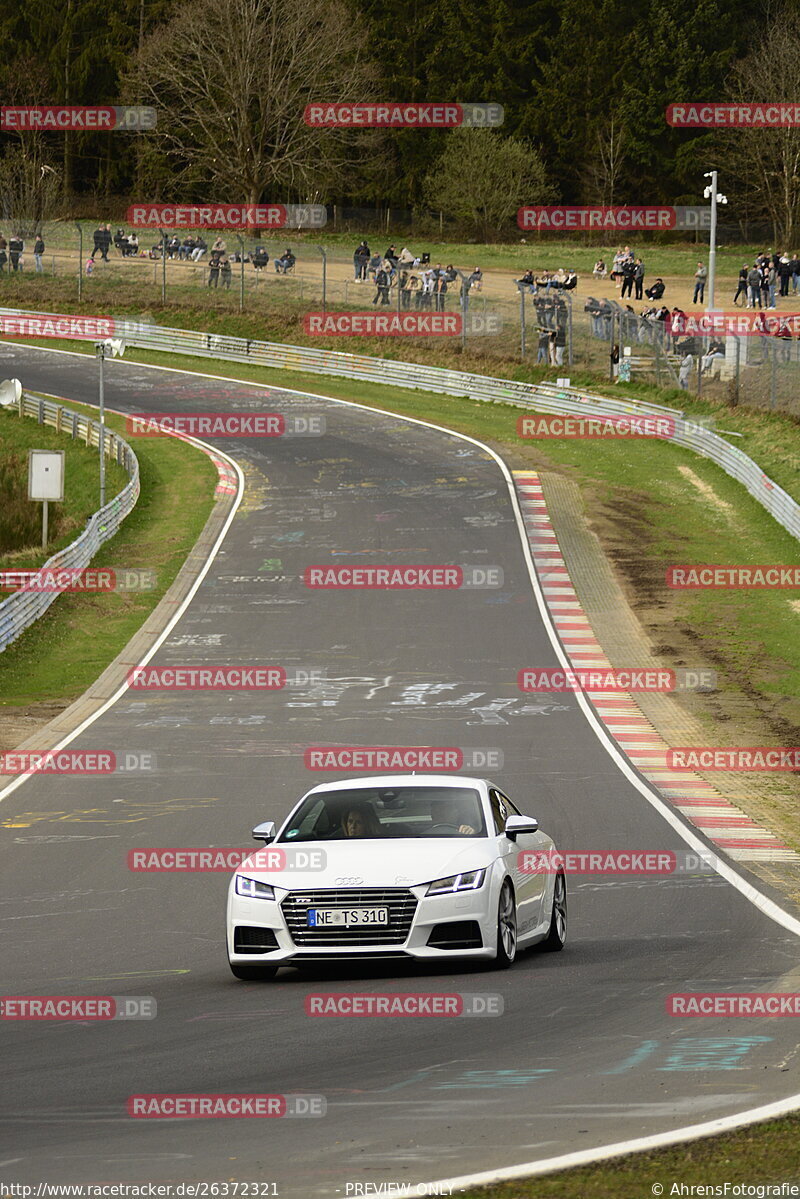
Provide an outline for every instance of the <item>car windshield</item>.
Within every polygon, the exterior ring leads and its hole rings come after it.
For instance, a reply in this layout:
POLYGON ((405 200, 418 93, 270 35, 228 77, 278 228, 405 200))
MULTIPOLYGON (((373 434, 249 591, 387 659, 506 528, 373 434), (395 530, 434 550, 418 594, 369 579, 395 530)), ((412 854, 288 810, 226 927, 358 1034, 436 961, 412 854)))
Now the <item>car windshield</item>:
POLYGON ((277 839, 281 842, 300 841, 400 838, 458 837, 485 837, 486 831, 481 800, 478 792, 473 787, 415 787, 342 789, 309 795, 297 808, 277 839))

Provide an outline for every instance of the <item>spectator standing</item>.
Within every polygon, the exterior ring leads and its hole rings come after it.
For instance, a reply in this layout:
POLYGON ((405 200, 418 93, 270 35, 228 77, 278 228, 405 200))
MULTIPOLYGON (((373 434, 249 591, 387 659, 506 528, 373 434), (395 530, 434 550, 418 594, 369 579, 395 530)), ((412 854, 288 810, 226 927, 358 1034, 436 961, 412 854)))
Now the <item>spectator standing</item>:
POLYGON ((755 308, 757 303, 759 310, 762 306, 761 299, 761 272, 758 265, 754 264, 749 270, 747 278, 748 288, 748 308, 755 308))
POLYGON ((792 273, 790 258, 784 253, 780 259, 777 270, 777 272, 780 282, 780 296, 788 296, 789 283, 792 273))
POLYGON ((24 250, 24 243, 19 233, 15 233, 9 240, 8 246, 10 269, 16 273, 20 268, 20 257, 24 250))
POLYGON ((635 298, 638 302, 642 300, 643 286, 645 274, 645 267, 641 258, 636 258, 634 266, 634 272, 633 276, 635 288, 635 298))
POLYGON ((800 275, 800 259, 798 256, 797 251, 794 251, 790 263, 790 267, 792 283, 793 295, 797 295, 798 285, 798 278, 800 275))
POLYGON ((85 274, 90 277, 94 271, 94 257, 90 255, 85 265, 85 274))
POLYGON ((688 390, 689 384, 693 366, 693 357, 691 353, 687 353, 680 363, 679 372, 679 384, 682 389, 688 390))
POLYGON ((749 266, 745 263, 739 271, 737 289, 733 301, 734 305, 738 307, 738 298, 741 293, 745 298, 743 302, 745 304, 747 300, 748 280, 749 266))
POLYGON ((470 275, 468 281, 470 289, 474 288, 477 292, 482 290, 482 285, 483 273, 480 267, 476 266, 470 275))
POLYGON ((108 256, 110 248, 112 244, 112 236, 110 224, 105 224, 102 228, 101 233, 100 250, 103 261, 108 262, 108 256))
POLYGON ((218 288, 220 268, 220 256, 212 253, 209 260, 209 272, 208 287, 218 288))
POLYGON ((762 305, 765 309, 770 307, 770 274, 772 269, 770 260, 766 259, 763 263, 760 272, 760 286, 762 305))
POLYGON ((616 379, 619 373, 619 345, 614 343, 610 355, 610 359, 612 370, 612 376, 616 379))
POLYGON ((631 295, 635 274, 635 262, 628 258, 625 258, 621 266, 622 281, 621 300, 631 295))
POLYGON ((702 262, 698 262, 694 277, 695 283, 693 298, 693 303, 698 303, 698 297, 701 304, 704 302, 704 292, 707 276, 707 269, 702 262))
POLYGON ((549 361, 550 331, 545 328, 541 327, 538 329, 539 335, 537 351, 537 366, 541 364, 547 364, 549 361))
POLYGON ((221 277, 223 288, 229 290, 231 286, 232 276, 232 268, 230 258, 225 255, 221 258, 220 263, 221 277))
POLYGON ((35 239, 34 250, 35 273, 43 273, 42 257, 45 252, 45 244, 40 232, 35 239))
POLYGON ((99 224, 93 234, 93 248, 91 258, 101 252, 103 241, 104 228, 102 224, 99 224))
POLYGON ((377 272, 381 269, 383 261, 379 253, 375 252, 369 259, 368 268, 370 274, 373 282, 377 284, 377 272))
POLYGON ((767 278, 769 301, 769 309, 776 309, 776 298, 777 288, 779 280, 778 270, 773 262, 769 264, 766 274, 767 278))
POLYGON ((390 282, 388 272, 385 270, 383 264, 376 273, 375 281, 376 287, 376 293, 372 303, 374 306, 380 300, 381 305, 389 306, 389 286, 390 282))
POLYGON ((361 283, 366 281, 367 266, 370 256, 370 250, 366 241, 362 240, 354 253, 353 261, 354 265, 354 281, 361 283))

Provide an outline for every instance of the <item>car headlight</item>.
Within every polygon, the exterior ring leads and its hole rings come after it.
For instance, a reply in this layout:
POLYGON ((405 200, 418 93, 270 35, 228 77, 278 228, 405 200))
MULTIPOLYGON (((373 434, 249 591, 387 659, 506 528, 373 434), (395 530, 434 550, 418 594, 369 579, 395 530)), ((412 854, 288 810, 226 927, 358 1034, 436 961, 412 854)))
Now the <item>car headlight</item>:
POLYGON ((252 898, 260 898, 270 900, 274 900, 276 895, 272 886, 255 879, 241 875, 236 875, 236 893, 240 895, 252 898))
POLYGON ((426 895, 449 894, 459 892, 475 890, 482 886, 486 875, 486 868, 458 874, 437 880, 429 884, 426 895))

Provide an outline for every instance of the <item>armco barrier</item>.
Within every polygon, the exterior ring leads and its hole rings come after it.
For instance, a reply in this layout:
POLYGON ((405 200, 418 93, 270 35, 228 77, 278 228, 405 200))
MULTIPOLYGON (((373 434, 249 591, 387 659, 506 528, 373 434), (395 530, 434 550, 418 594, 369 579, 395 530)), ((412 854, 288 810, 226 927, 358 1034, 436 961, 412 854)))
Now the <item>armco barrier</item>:
MULTIPOLYGON (((79 537, 48 560, 40 569, 51 571, 69 568, 82 569, 89 564, 101 545, 112 537, 135 505, 140 491, 138 460, 130 446, 115 433, 105 428, 106 456, 115 459, 127 472, 130 481, 117 496, 91 516, 79 537)), ((19 416, 28 416, 99 449, 100 437, 100 424, 79 413, 42 398, 23 393, 19 402, 19 416)), ((4 651, 24 630, 41 617, 58 596, 59 592, 16 591, 0 603, 0 652, 4 651)))
MULTIPOLYGON (((439 368, 335 351, 265 342, 119 320, 114 333, 130 345, 151 350, 249 363, 256 365, 352 379, 518 406, 538 411, 564 414, 657 415, 672 417, 676 428, 670 440, 716 462, 726 473, 740 482, 793 537, 800 539, 800 505, 766 475, 752 459, 719 435, 703 428, 678 409, 623 398, 604 397, 548 384, 530 384, 439 368)), ((0 316, 42 316, 25 310, 0 308, 0 316)))

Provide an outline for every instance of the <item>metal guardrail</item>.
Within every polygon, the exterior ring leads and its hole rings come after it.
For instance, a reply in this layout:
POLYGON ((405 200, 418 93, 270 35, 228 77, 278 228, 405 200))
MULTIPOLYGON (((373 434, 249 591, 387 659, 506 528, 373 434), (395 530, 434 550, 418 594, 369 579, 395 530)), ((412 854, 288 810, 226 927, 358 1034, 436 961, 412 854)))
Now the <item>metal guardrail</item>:
MULTIPOLYGON (((530 384, 447 369, 336 351, 272 343, 190 330, 174 329, 117 319, 114 333, 131 346, 163 352, 228 360, 281 369, 336 376, 516 406, 537 411, 570 415, 594 415, 663 416, 671 419, 674 427, 669 440, 713 461, 738 482, 794 537, 800 539, 800 505, 762 471, 758 464, 723 437, 706 428, 677 409, 622 397, 606 397, 550 384, 530 384)), ((25 316, 40 315, 29 311, 0 308, 0 316, 25 316)))
MULTIPOLYGON (((85 528, 78 538, 53 556, 38 570, 54 572, 65 569, 83 569, 89 564, 101 545, 114 536, 122 522, 135 506, 140 492, 139 463, 129 444, 106 427, 104 436, 106 456, 112 458, 127 471, 129 482, 117 496, 90 517, 85 528)), ((100 439, 100 424, 86 416, 48 400, 23 392, 18 405, 19 415, 33 417, 41 424, 45 424, 99 449, 100 439)), ((22 632, 44 614, 60 593, 56 591, 16 591, 0 603, 0 653, 16 640, 22 632)))

